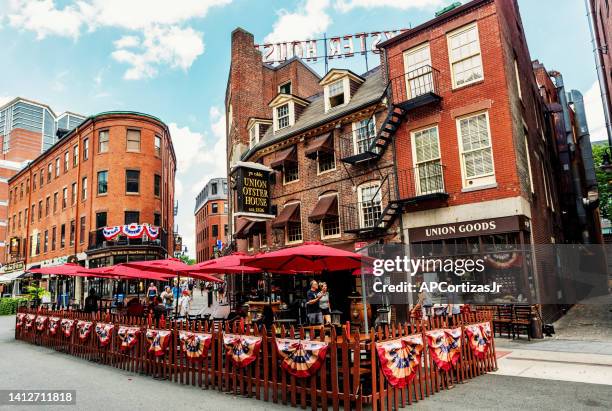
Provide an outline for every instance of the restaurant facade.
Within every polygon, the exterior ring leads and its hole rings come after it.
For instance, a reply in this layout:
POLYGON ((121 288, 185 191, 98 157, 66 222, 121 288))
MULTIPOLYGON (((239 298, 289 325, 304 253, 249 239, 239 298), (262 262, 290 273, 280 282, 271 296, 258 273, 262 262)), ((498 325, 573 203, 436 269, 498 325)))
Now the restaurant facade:
MULTIPOLYGON (((108 112, 89 117, 80 125, 60 138, 54 145, 9 180, 9 188, 12 200, 9 205, 10 223, 8 229, 8 240, 12 246, 7 257, 11 263, 21 263, 25 269, 57 265, 72 261, 93 268, 107 266, 124 262, 166 258, 173 249, 174 187, 176 160, 168 128, 161 120, 145 114, 130 112, 108 112)), ((77 279, 69 294, 78 299, 82 296, 81 279, 77 279)), ((44 288, 53 284, 43 277, 40 282, 44 288)))
MULTIPOLYGON (((275 66, 263 64, 252 35, 239 28, 232 33, 232 61, 226 94, 228 161, 230 188, 230 223, 234 249, 249 253, 290 246, 307 241, 320 241, 331 246, 356 250, 376 244, 410 244, 409 252, 416 256, 437 254, 457 258, 467 254, 484 256, 489 262, 491 277, 508 286, 508 292, 483 302, 520 303, 563 300, 572 287, 562 280, 562 261, 552 248, 542 251, 533 246, 585 242, 580 232, 591 230, 590 243, 597 243, 597 200, 585 210, 586 220, 568 222, 566 215, 577 215, 584 197, 594 199, 586 170, 593 163, 588 152, 569 161, 577 168, 577 174, 567 173, 553 115, 543 98, 543 86, 537 82, 516 1, 476 0, 450 9, 430 20, 379 44, 382 65, 362 74, 334 68, 320 77, 297 57, 275 66), (245 188, 245 176, 257 171, 269 176, 267 185, 245 188), (563 169, 575 185, 568 190, 556 176, 563 169), (265 206, 257 210, 250 210, 248 202, 265 206), (265 197, 254 200, 248 194, 265 197)), ((565 101, 571 123, 569 129, 577 132, 573 106, 565 101)), ((562 305, 549 304, 547 319, 560 315, 562 305)))

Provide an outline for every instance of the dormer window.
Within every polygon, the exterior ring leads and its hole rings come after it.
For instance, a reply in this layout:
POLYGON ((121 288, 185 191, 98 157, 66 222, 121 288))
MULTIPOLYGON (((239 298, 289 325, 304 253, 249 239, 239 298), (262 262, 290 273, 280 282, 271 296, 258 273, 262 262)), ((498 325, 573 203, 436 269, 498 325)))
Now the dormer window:
POLYGON ((278 92, 282 94, 291 94, 291 80, 280 85, 278 89, 278 92))
POLYGON ((249 149, 253 148, 254 146, 258 144, 261 139, 268 129, 272 121, 268 119, 258 118, 250 118, 247 124, 246 129, 248 130, 249 140, 249 149))
POLYGON ((358 91, 359 87, 365 80, 364 78, 357 75, 349 70, 332 69, 323 77, 319 83, 323 88, 324 93, 325 111, 327 112, 337 107, 343 106, 349 103, 354 93, 358 91))
POLYGON ((289 105, 288 103, 276 108, 277 110, 277 129, 281 129, 289 126, 290 122, 289 121, 289 105))
POLYGON ((309 101, 293 95, 280 93, 270 102, 269 106, 272 108, 274 132, 293 126, 299 118, 305 107, 309 105, 309 101))
POLYGON ((339 80, 329 85, 329 103, 330 109, 344 104, 345 100, 344 85, 344 80, 339 80))

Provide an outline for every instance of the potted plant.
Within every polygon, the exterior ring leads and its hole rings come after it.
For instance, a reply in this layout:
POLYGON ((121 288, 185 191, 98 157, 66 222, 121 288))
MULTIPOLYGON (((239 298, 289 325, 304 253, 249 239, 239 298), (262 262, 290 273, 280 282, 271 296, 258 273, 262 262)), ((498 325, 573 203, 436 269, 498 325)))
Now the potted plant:
POLYGON ((41 287, 33 286, 28 286, 26 289, 26 294, 28 299, 33 302, 34 307, 38 307, 43 297, 44 296, 49 295, 49 292, 45 289, 41 287))

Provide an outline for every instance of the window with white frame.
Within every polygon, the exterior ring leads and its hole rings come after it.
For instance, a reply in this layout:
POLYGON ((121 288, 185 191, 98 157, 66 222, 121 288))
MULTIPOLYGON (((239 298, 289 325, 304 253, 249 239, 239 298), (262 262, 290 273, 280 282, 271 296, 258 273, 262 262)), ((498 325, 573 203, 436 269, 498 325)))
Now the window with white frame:
POLYGON ((407 98, 414 98, 426 93, 433 91, 433 79, 432 75, 430 51, 429 43, 412 48, 404 53, 404 64, 406 76, 406 82, 408 94, 407 98))
POLYGON ((291 80, 280 85, 278 88, 279 93, 286 94, 291 94, 291 80))
MULTIPOLYGON (((521 100, 522 98, 521 84, 520 77, 518 68, 518 64, 516 58, 514 60, 514 66, 515 76, 517 84, 517 88, 518 96, 521 100)), ((537 116, 536 114, 536 118, 537 120, 537 116)))
POLYGON ((249 130, 249 148, 251 148, 257 144, 258 142, 258 124, 253 124, 249 130))
POLYGON ((333 151, 330 152, 326 151, 319 151, 317 154, 317 170, 318 174, 324 173, 324 172, 333 170, 336 168, 335 161, 335 156, 333 151))
POLYGON ((374 117, 370 118, 364 119, 358 122, 353 122, 353 128, 354 148, 355 154, 361 154, 369 150, 372 142, 376 135, 375 126, 375 121, 374 117))
POLYGON ((483 72, 478 30, 477 25, 474 23, 456 30, 448 35, 448 44, 453 83, 453 87, 460 87, 483 79, 483 72))
POLYGON ((277 129, 281 129, 289 126, 289 104, 285 104, 278 107, 276 108, 277 112, 277 129))
POLYGON ((332 83, 328 87, 329 107, 332 108, 345 104, 344 81, 345 80, 341 79, 332 83))
MULTIPOLYGON (((324 239, 335 238, 340 237, 341 233, 340 232, 339 216, 337 212, 335 216, 325 216, 320 222, 321 238, 324 239)), ((336 196, 339 194, 335 193, 333 194, 327 194, 330 196, 336 196)))
POLYGON ((473 115, 457 119, 462 170, 464 181, 464 188, 472 186, 494 183, 495 181, 493 159, 489 126, 488 113, 485 112, 473 115))
POLYGON ((360 227, 363 228, 370 228, 374 227, 376 222, 382 214, 382 206, 380 188, 380 182, 371 182, 361 185, 358 189, 359 211, 360 227))
POLYGON ((415 163, 415 171, 416 195, 424 195, 443 191, 443 179, 439 143, 438 127, 436 126, 416 131, 412 133, 413 149, 413 156, 415 163))

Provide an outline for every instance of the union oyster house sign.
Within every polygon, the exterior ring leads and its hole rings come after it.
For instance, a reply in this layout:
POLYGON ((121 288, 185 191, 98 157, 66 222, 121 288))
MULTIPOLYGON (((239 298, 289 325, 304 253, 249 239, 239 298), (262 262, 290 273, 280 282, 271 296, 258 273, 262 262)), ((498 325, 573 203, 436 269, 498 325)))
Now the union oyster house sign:
POLYGON ((232 187, 235 191, 235 202, 234 215, 239 216, 249 216, 263 218, 271 218, 275 216, 271 214, 270 189, 270 175, 272 170, 258 163, 238 162, 231 173, 232 183, 232 187))

